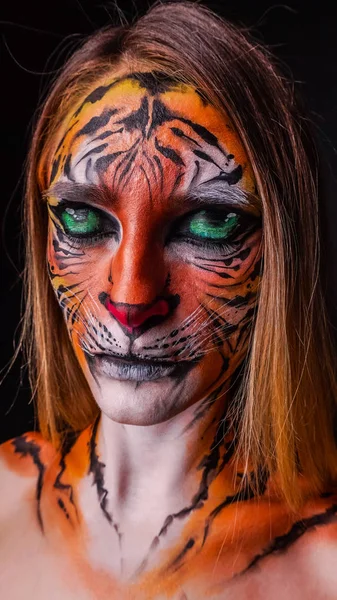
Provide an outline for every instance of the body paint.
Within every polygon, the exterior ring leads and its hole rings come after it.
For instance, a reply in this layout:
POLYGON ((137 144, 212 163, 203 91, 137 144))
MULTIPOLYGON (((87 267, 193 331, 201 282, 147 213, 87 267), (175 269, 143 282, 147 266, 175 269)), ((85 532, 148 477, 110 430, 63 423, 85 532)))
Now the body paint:
POLYGON ((22 478, 20 459, 31 460, 30 470, 36 470, 36 484, 29 501, 35 507, 36 526, 57 555, 65 554, 73 572, 80 576, 76 597, 187 600, 224 597, 246 598, 241 586, 266 584, 255 576, 271 557, 279 561, 313 530, 323 529, 327 540, 336 522, 336 496, 322 497, 306 506, 299 520, 280 502, 269 474, 260 472, 262 496, 257 499, 243 473, 243 466, 235 462, 235 435, 227 410, 227 392, 248 349, 262 268, 261 240, 262 232, 261 213, 250 163, 228 116, 221 115, 193 89, 152 73, 136 73, 100 85, 83 100, 65 126, 50 171, 50 185, 46 193, 50 216, 48 250, 49 275, 65 319, 74 350, 104 417, 123 424, 154 425, 180 418, 188 455, 189 431, 198 441, 198 449, 189 468, 189 488, 178 505, 158 521, 138 562, 128 565, 126 525, 119 517, 107 467, 112 455, 106 452, 99 419, 84 431, 70 437, 60 453, 54 455, 46 443, 26 435, 9 443, 1 451, 8 468, 22 478))
MULTIPOLYGON (((99 424, 98 418, 87 430, 69 437, 62 451, 58 454, 37 434, 30 433, 5 443, 0 450, 0 464, 19 479, 31 478, 35 469, 36 479, 23 503, 36 510, 35 525, 29 510, 28 530, 35 526, 35 536, 41 531, 32 580, 22 581, 28 594, 33 588, 38 599, 43 598, 39 593, 64 583, 64 597, 85 600, 98 597, 103 599, 159 600, 163 598, 192 600, 232 598, 243 600, 253 593, 258 600, 275 591, 275 582, 284 572, 288 574, 287 589, 296 600, 300 600, 304 590, 316 589, 311 582, 311 553, 315 558, 315 572, 324 566, 320 561, 318 547, 322 552, 322 544, 331 549, 337 530, 337 492, 323 494, 314 499, 309 495, 300 515, 291 514, 278 497, 274 484, 264 473, 264 493, 257 499, 248 486, 244 486, 239 495, 229 480, 214 475, 213 470, 226 461, 226 468, 232 469, 233 450, 230 436, 225 437, 224 450, 215 439, 213 449, 205 462, 203 482, 192 503, 178 514, 168 515, 143 562, 132 576, 125 580, 116 574, 115 569, 108 569, 90 558, 90 521, 84 518, 86 500, 83 496, 83 481, 86 477, 91 480, 92 492, 96 494, 102 522, 106 524, 103 543, 107 551, 112 548, 110 536, 116 537, 116 549, 124 537, 108 506, 109 500, 104 478, 104 468, 96 447, 99 424), (165 540, 178 523, 180 532, 175 541, 165 547, 165 540), (67 567, 59 570, 58 559, 61 555, 67 567), (36 591, 36 570, 39 570, 39 589, 36 591), (299 555, 299 573, 293 571, 299 555)), ((107 557, 111 564, 116 563, 114 555, 107 557)), ((318 590, 330 589, 327 581, 318 590)), ((99 512, 94 521, 99 521, 99 512)))

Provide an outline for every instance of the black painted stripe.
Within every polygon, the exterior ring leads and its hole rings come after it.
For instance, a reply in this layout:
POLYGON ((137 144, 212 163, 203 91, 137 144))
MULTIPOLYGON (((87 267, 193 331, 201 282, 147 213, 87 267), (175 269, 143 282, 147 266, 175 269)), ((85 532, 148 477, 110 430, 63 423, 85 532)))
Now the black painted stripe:
POLYGON ((247 567, 237 575, 242 575, 257 565, 265 558, 270 555, 283 553, 308 531, 326 525, 337 522, 337 504, 333 504, 322 513, 314 514, 313 516, 299 520, 294 523, 288 532, 282 535, 275 537, 270 544, 251 560, 247 567))

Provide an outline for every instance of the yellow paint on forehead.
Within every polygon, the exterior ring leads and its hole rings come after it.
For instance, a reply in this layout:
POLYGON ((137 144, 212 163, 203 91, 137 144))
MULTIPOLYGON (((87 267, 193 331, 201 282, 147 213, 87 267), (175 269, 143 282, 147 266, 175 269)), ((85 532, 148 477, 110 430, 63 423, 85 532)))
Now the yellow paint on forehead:
MULTIPOLYGON (((229 154, 234 155, 235 164, 241 164, 243 171, 243 176, 238 186, 254 194, 255 189, 255 180, 249 159, 241 141, 228 115, 220 113, 220 111, 210 104, 204 104, 200 96, 193 87, 178 82, 175 87, 156 96, 167 108, 179 117, 189 120, 204 127, 217 138, 220 146, 229 154)), ((83 143, 83 137, 75 138, 76 134, 94 117, 101 115, 104 109, 108 110, 116 108, 120 111, 115 116, 116 120, 122 119, 130 112, 139 108, 143 96, 148 94, 145 88, 137 80, 129 79, 123 79, 115 84, 103 95, 102 99, 93 103, 85 101, 89 94, 99 87, 105 87, 115 82, 111 81, 99 83, 88 92, 78 105, 79 115, 73 108, 55 144, 56 149, 61 137, 65 135, 60 151, 63 157, 67 155, 71 143, 71 151, 74 156, 83 143)), ((59 173, 62 168, 62 160, 60 160, 59 173)))

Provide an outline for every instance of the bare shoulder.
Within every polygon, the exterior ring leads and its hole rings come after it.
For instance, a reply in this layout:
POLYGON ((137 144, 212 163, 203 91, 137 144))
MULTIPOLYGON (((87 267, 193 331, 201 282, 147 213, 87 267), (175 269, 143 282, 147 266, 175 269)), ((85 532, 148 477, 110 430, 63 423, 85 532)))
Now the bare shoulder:
POLYGON ((41 488, 44 474, 49 465, 52 461, 56 453, 51 444, 42 437, 40 433, 36 432, 27 432, 27 433, 9 440, 0 446, 0 479, 1 483, 0 508, 0 521, 9 519, 15 512, 20 504, 25 500, 36 498, 41 488))
MULTIPOLYGON (((286 513, 281 509, 273 513, 270 509, 270 534, 266 537, 255 519, 255 536, 259 541, 260 548, 251 553, 245 565, 238 569, 227 585, 228 598, 238 600, 264 600, 269 597, 275 600, 312 600, 336 600, 337 577, 337 493, 331 492, 308 500, 297 515, 285 517, 286 513)), ((214 596, 218 600, 224 598, 219 588, 214 596)))
POLYGON ((337 578, 337 492, 332 492, 323 495, 318 499, 313 501, 308 507, 308 513, 303 514, 303 519, 298 522, 298 529, 302 529, 303 533, 296 549, 290 559, 293 558, 299 571, 306 575, 309 588, 316 591, 316 598, 336 599, 337 578))
POLYGON ((310 500, 306 503, 300 516, 295 519, 281 535, 277 536, 267 545, 256 559, 252 569, 253 578, 263 574, 264 582, 270 590, 274 589, 275 600, 291 597, 295 600, 309 599, 314 598, 318 600, 332 600, 336 599, 337 576, 337 493, 331 492, 310 500))

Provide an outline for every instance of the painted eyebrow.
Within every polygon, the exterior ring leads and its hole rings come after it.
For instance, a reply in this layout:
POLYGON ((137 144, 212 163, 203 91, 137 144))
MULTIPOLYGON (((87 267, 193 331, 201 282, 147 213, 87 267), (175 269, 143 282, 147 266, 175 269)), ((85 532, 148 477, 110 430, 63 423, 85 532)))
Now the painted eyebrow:
POLYGON ((221 181, 221 179, 214 178, 190 189, 183 196, 197 205, 204 204, 222 204, 240 208, 243 210, 250 209, 259 214, 262 214, 262 207, 261 200, 254 194, 247 192, 236 186, 231 186, 225 181, 221 181))
MULTIPOLYGON (((86 202, 98 204, 104 207, 107 203, 107 200, 104 191, 95 185, 89 184, 84 184, 73 182, 58 182, 42 193, 43 198, 46 199, 50 196, 54 196, 59 200, 65 199, 68 201, 87 203, 86 202)), ((110 191, 109 194, 109 203, 114 202, 114 199, 110 191)))

